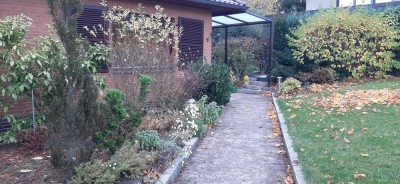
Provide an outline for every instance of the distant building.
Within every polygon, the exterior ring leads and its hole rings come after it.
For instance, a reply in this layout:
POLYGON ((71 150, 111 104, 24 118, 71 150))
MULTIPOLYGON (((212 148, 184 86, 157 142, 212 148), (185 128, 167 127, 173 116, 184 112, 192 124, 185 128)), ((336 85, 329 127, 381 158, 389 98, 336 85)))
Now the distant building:
POLYGON ((400 4, 400 0, 307 0, 306 3, 306 10, 308 11, 317 10, 321 8, 324 9, 328 8, 345 7, 361 5, 363 5, 384 6, 394 4, 400 4))

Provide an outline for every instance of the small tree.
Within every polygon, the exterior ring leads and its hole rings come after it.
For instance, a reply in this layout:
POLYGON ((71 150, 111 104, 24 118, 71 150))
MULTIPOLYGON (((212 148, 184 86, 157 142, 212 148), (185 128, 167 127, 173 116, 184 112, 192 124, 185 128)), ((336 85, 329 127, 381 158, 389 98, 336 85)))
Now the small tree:
POLYGON ((327 10, 322 10, 302 23, 297 29, 293 30, 293 36, 286 36, 289 40, 289 45, 294 47, 293 54, 298 61, 304 63, 305 57, 318 63, 327 62, 334 68, 344 68, 351 72, 354 77, 358 78, 366 75, 371 76, 380 77, 384 76, 386 72, 394 68, 400 67, 399 62, 393 59, 394 55, 393 51, 399 44, 400 34, 400 30, 397 25, 393 23, 393 17, 387 16, 383 13, 364 9, 357 9, 353 11, 349 9, 331 9, 327 10))
POLYGON ((79 0, 48 0, 48 4, 55 23, 55 27, 62 44, 65 49, 65 65, 54 69, 53 82, 55 87, 52 100, 49 105, 48 122, 48 140, 52 163, 55 167, 63 169, 67 177, 72 176, 75 167, 81 163, 89 160, 94 148, 93 137, 100 127, 104 127, 103 123, 104 119, 103 114, 97 101, 98 97, 98 90, 94 80, 95 74, 92 63, 87 57, 88 46, 80 37, 76 30, 76 20, 80 13, 82 8, 79 0))

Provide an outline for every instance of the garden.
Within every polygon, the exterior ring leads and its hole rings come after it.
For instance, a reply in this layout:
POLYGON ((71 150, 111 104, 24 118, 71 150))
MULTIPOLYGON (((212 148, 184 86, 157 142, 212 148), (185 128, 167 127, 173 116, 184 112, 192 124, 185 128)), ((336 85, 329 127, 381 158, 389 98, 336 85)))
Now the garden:
POLYGON ((277 35, 275 39, 281 41, 276 43, 274 75, 281 76, 285 79, 283 83, 279 85, 279 97, 278 104, 284 116, 294 145, 294 149, 299 155, 298 161, 302 168, 307 183, 400 183, 399 166, 398 166, 400 150, 398 138, 400 127, 398 117, 400 117, 400 80, 399 76, 400 62, 400 49, 399 8, 391 7, 376 9, 358 7, 354 9, 346 8, 320 10, 314 14, 294 12, 280 18, 275 22, 277 35))
POLYGON ((112 38, 113 42, 92 44, 76 32, 76 20, 82 8, 79 2, 60 3, 56 0, 47 1, 55 23, 49 30, 49 36, 39 37, 27 41, 25 37, 32 25, 32 19, 23 15, 6 17, 0 20, 0 68, 4 69, 0 74, 1 101, 0 107, 7 114, 6 119, 11 123, 11 128, 6 132, 0 134, 1 145, 0 158, 0 183, 115 183, 125 181, 137 181, 145 183, 155 183, 172 161, 180 155, 188 154, 189 150, 184 149, 185 145, 191 138, 200 136, 205 129, 215 127, 216 122, 230 98, 231 78, 229 67, 219 62, 205 64, 198 62, 181 70, 175 59, 178 55, 178 45, 181 32, 169 17, 163 13, 163 7, 155 6, 156 14, 144 15, 140 9, 131 10, 115 7, 104 12, 102 17, 112 25, 112 31, 100 26, 84 28, 95 37, 98 31, 112 38), (34 106, 33 116, 19 117, 6 112, 22 99, 31 99, 34 106), (97 73, 97 69, 105 64, 112 67, 107 78, 97 73), (170 53, 171 48, 176 51, 170 53))

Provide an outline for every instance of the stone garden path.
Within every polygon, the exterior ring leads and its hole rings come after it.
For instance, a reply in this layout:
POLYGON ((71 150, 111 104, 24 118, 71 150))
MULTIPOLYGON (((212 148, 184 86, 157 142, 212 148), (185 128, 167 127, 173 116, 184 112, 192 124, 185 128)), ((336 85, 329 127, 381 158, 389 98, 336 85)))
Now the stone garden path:
POLYGON ((272 134, 273 129, 273 125, 271 121, 267 116, 267 110, 272 104, 271 99, 259 95, 237 94, 232 94, 231 101, 226 107, 224 112, 216 128, 209 131, 208 135, 204 138, 186 164, 182 172, 176 182, 178 184, 200 184, 213 183, 218 184, 222 183, 233 184, 240 183, 269 184, 284 183, 287 168, 285 158, 279 154, 279 149, 275 146, 281 141, 278 139, 271 139, 267 138, 272 134))

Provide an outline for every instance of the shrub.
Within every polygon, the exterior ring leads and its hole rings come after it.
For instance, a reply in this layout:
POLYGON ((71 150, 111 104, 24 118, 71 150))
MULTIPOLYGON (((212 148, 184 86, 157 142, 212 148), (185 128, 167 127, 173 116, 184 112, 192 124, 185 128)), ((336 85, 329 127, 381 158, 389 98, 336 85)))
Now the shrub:
MULTIPOLYGON (((256 56, 260 53, 265 51, 262 46, 262 44, 258 42, 255 38, 245 37, 236 37, 238 38, 233 38, 229 40, 228 45, 229 51, 228 60, 228 64, 231 69, 237 77, 241 78, 245 75, 249 75, 253 72, 262 70, 259 68, 259 62, 260 62, 256 56)), ((213 46, 213 60, 220 61, 224 61, 225 53, 224 51, 225 47, 225 41, 221 41, 213 46)))
POLYGON ((48 102, 52 100, 50 95, 55 86, 52 83, 53 78, 52 73, 54 72, 54 68, 65 64, 64 51, 58 40, 50 33, 50 36, 37 38, 32 41, 27 48, 27 43, 24 39, 33 21, 23 15, 17 15, 19 16, 7 17, 0 19, 0 79, 0 87, 1 91, 0 98, 0 109, 5 112, 7 120, 11 123, 11 128, 6 132, 0 134, 0 141, 12 142, 16 142, 17 131, 21 131, 23 129, 33 127, 31 126, 25 127, 24 121, 20 121, 12 115, 8 114, 8 109, 16 104, 21 99, 25 97, 32 97, 32 89, 35 96, 35 107, 44 117, 48 109, 48 102))
MULTIPOLYGON (((121 7, 115 7, 106 11, 104 17, 106 21, 113 25, 111 31, 113 34, 113 41, 109 57, 109 61, 112 66, 110 71, 111 77, 114 87, 119 89, 126 94, 125 100, 127 105, 133 106, 139 95, 140 91, 138 83, 138 79, 142 74, 150 77, 152 81, 149 85, 150 92, 148 93, 147 104, 157 108, 179 108, 185 103, 187 99, 192 98, 192 94, 199 88, 200 83, 197 81, 198 77, 186 71, 179 70, 177 58, 179 51, 178 45, 181 31, 171 18, 164 13, 164 9, 157 5, 153 14, 147 15, 143 14, 143 7, 140 6, 136 9, 125 9, 121 7), (153 34, 156 32, 160 34, 153 34)), ((138 115, 132 114, 132 118, 138 115)))
POLYGON ((92 46, 91 45, 86 55, 87 59, 92 62, 93 66, 98 69, 102 66, 107 64, 107 60, 109 57, 109 49, 106 45, 102 44, 97 44, 97 43, 92 46))
POLYGON ((291 77, 287 79, 281 84, 283 85, 281 85, 279 90, 281 94, 292 94, 298 90, 301 86, 302 83, 296 79, 291 77))
POLYGON ((99 160, 95 160, 79 165, 80 166, 76 168, 76 173, 72 179, 72 180, 68 182, 69 184, 96 183, 115 183, 119 178, 119 177, 121 170, 117 165, 105 163, 99 160))
POLYGON ((138 145, 134 145, 127 143, 110 158, 110 160, 105 162, 97 160, 94 160, 90 162, 81 164, 80 166, 76 168, 76 174, 69 183, 71 184, 92 183, 114 183, 122 176, 129 178, 134 179, 138 178, 142 176, 144 171, 148 169, 151 162, 154 160, 155 154, 154 152, 143 151, 139 151, 138 145))
POLYGON ((197 63, 192 66, 193 70, 198 72, 203 79, 205 86, 203 90, 198 94, 197 98, 199 99, 204 95, 208 95, 208 102, 214 101, 220 105, 224 105, 228 103, 230 99, 231 93, 230 89, 231 87, 231 80, 230 71, 227 65, 221 62, 213 62, 209 65, 207 64, 197 63))
POLYGON ((17 139, 24 149, 28 151, 41 151, 44 149, 45 145, 45 132, 46 132, 45 128, 40 127, 42 128, 36 128, 36 132, 33 131, 33 129, 23 130, 19 132, 18 133, 17 139))
POLYGON ((308 73, 299 73, 298 75, 294 76, 303 83, 312 83, 321 84, 328 83, 330 84, 334 82, 337 78, 336 71, 330 68, 326 68, 318 67, 320 68, 315 68, 312 72, 308 73))
POLYGON ((354 77, 358 78, 364 76, 383 77, 387 71, 400 66, 398 61, 393 60, 394 55, 393 50, 399 46, 400 30, 396 25, 393 25, 393 18, 385 16, 386 15, 372 10, 360 9, 353 11, 349 9, 330 9, 319 12, 302 23, 297 29, 292 32, 293 36, 288 36, 290 46, 294 46, 293 54, 299 62, 303 63, 306 58, 314 61, 318 64, 325 62, 329 63, 334 68, 344 68, 351 72, 354 77))
POLYGON ((160 138, 157 132, 157 131, 152 130, 154 131, 141 131, 136 133, 136 137, 139 142, 140 148, 140 149, 150 151, 156 150, 159 147, 160 143, 160 138))
POLYGON ((203 125, 208 125, 210 126, 215 124, 218 119, 221 115, 223 110, 223 107, 222 106, 218 106, 216 102, 212 102, 207 104, 207 100, 208 98, 207 96, 203 96, 197 103, 197 107, 199 108, 200 116, 198 121, 201 122, 198 124, 203 125))
POLYGON ((115 152, 118 148, 122 146, 125 141, 125 135, 120 132, 119 127, 120 129, 120 124, 127 116, 126 110, 123 106, 123 102, 125 95, 120 91, 116 89, 108 89, 106 95, 103 97, 105 108, 103 108, 103 114, 107 110, 111 111, 107 117, 107 123, 106 127, 102 128, 103 130, 96 133, 95 138, 101 147, 108 149, 112 152, 115 152))

